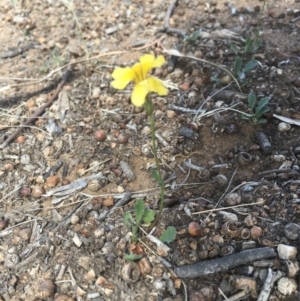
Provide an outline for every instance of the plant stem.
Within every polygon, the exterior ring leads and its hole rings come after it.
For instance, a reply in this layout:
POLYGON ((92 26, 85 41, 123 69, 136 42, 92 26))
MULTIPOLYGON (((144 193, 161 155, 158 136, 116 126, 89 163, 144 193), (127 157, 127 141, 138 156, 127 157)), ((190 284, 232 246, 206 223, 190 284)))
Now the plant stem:
POLYGON ((165 187, 164 183, 161 176, 160 167, 158 158, 157 153, 156 142, 155 131, 155 127, 153 115, 151 114, 149 117, 150 124, 152 137, 153 152, 155 160, 157 171, 157 172, 159 179, 158 183, 160 187, 160 191, 161 195, 160 198, 159 211, 155 218, 151 226, 152 229, 155 226, 159 219, 161 215, 162 211, 164 207, 165 187))

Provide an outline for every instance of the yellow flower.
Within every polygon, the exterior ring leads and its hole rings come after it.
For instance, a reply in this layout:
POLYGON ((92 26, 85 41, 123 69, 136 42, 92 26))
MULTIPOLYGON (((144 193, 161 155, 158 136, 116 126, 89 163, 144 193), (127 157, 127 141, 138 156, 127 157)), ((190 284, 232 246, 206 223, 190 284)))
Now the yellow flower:
POLYGON ((147 94, 150 92, 155 92, 160 96, 167 95, 168 91, 163 85, 161 80, 155 77, 151 76, 147 76, 151 69, 162 66, 165 62, 164 56, 159 56, 155 59, 155 55, 147 54, 140 57, 140 62, 135 64, 133 67, 117 68, 113 71, 112 76, 114 80, 110 85, 116 89, 124 89, 132 80, 134 83, 134 88, 131 97, 131 101, 135 106, 140 107, 145 103, 147 94))

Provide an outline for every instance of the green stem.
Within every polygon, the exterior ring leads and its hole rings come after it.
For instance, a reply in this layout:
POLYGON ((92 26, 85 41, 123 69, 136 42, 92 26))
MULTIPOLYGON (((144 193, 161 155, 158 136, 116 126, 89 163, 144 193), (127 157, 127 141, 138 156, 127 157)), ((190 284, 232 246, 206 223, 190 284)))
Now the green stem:
POLYGON ((158 183, 160 187, 160 191, 161 195, 160 198, 159 211, 155 218, 154 222, 152 223, 151 228, 152 228, 155 226, 159 219, 161 215, 162 211, 164 207, 165 187, 164 183, 161 176, 160 167, 158 158, 157 153, 156 142, 155 131, 155 127, 153 115, 149 115, 150 126, 151 128, 152 138, 153 152, 155 160, 157 171, 157 172, 159 179, 158 183))

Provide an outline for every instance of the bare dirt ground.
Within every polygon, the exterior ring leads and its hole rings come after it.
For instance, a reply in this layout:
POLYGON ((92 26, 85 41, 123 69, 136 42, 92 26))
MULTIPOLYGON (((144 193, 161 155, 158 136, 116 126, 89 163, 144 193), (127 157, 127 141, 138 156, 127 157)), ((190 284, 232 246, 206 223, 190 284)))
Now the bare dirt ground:
POLYGON ((149 1, 114 0, 110 1, 0 0, 0 188, 0 300, 166 300, 212 301, 217 300, 299 300, 299 269, 300 159, 299 123, 300 115, 300 4, 298 0, 272 1, 241 1, 178 1, 165 25, 168 8, 174 1, 153 0, 149 1), (142 198, 149 209, 158 210, 159 190, 150 173, 154 165, 148 119, 143 109, 133 107, 130 101, 131 86, 120 92, 110 87, 111 74, 115 66, 131 66, 145 53, 164 54, 168 63, 153 73, 169 83, 169 94, 165 97, 153 96, 159 158, 167 189, 166 204, 162 217, 150 236, 144 224, 139 232, 140 243, 132 244, 130 228, 124 225, 123 212, 132 212, 137 198, 142 198), (270 112, 263 116, 268 122, 261 124, 241 119, 238 111, 250 113, 246 98, 251 91, 258 99, 269 97, 270 112), (241 57, 243 66, 254 58, 259 64, 239 80, 241 91, 229 75, 214 64, 233 72, 236 56, 241 57), (162 245, 156 240, 169 225, 177 230, 176 240, 162 245), (249 54, 243 52, 247 37, 254 37, 258 32, 262 47, 249 54), (202 59, 211 63, 167 55, 165 49, 176 49, 184 54, 202 59), (172 27, 189 36, 200 29, 200 37, 190 44, 172 27), (123 257, 131 252, 143 258, 130 263, 123 257), (191 221, 197 222, 196 234, 187 230, 191 221), (124 204, 120 207, 114 207, 121 199, 124 204), (271 143, 271 149, 265 148, 265 142, 271 143), (235 54, 232 45, 240 52, 235 54), (30 124, 30 116, 36 116, 30 124), (29 126, 21 127, 27 121, 29 126))

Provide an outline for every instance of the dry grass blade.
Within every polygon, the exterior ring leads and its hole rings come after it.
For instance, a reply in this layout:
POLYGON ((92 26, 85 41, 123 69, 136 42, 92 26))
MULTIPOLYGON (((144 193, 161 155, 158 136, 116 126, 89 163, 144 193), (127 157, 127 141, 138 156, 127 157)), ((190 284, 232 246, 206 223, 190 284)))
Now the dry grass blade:
POLYGON ((231 72, 225 68, 219 65, 206 60, 195 57, 194 56, 184 55, 177 50, 175 49, 165 49, 161 44, 161 47, 163 47, 163 52, 169 55, 176 56, 193 60, 208 64, 215 67, 220 69, 226 73, 231 76, 232 80, 233 79, 240 91, 241 92, 242 92, 241 88, 237 80, 231 72))

